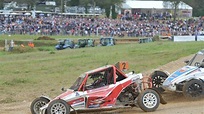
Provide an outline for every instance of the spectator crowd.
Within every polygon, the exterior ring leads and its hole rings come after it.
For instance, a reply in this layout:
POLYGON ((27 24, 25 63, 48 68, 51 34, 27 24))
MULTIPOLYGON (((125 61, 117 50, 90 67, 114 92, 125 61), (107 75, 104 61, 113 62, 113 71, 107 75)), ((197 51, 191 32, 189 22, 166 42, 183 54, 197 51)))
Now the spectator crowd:
POLYGON ((120 17, 117 19, 102 18, 94 17, 70 16, 57 15, 49 16, 37 16, 35 19, 30 16, 18 15, 8 16, 0 15, 0 34, 21 34, 38 35, 36 34, 45 35, 63 35, 86 36, 96 35, 103 36, 117 36, 121 37, 125 36, 132 37, 150 37, 156 35, 163 35, 169 33, 172 35, 203 35, 204 27, 203 22, 203 18, 199 18, 195 19, 194 18, 188 19, 184 19, 176 20, 175 23, 172 19, 166 18, 155 18, 151 17, 147 18, 141 18, 141 16, 135 16, 131 19, 124 19, 124 17, 120 17))

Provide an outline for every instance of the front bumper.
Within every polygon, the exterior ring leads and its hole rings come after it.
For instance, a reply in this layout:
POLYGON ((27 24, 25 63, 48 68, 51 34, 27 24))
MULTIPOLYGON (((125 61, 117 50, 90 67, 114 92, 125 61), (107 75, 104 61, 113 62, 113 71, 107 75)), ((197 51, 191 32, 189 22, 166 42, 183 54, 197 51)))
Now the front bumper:
POLYGON ((163 87, 165 90, 176 91, 176 85, 172 85, 174 84, 170 85, 163 85, 163 87))
POLYGON ((166 90, 180 92, 182 92, 183 88, 182 90, 184 84, 182 83, 174 84, 176 83, 172 84, 170 84, 166 85, 168 84, 165 85, 164 83, 162 87, 166 90))

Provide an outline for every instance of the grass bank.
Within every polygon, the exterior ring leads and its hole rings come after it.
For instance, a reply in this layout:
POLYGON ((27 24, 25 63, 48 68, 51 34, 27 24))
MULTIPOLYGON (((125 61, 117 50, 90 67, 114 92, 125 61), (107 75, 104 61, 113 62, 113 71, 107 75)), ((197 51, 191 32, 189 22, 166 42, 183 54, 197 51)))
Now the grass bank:
POLYGON ((43 94, 53 97, 61 93, 61 87, 68 88, 75 80, 80 74, 86 71, 108 64, 114 64, 119 61, 128 61, 130 66, 130 71, 143 72, 147 70, 153 69, 159 66, 178 59, 182 57, 190 55, 195 53, 204 47, 204 42, 182 42, 178 43, 172 42, 152 42, 154 43, 134 44, 125 44, 108 47, 81 48, 77 49, 69 49, 58 51, 54 50, 51 54, 51 51, 37 51, 26 53, 5 53, 0 52, 0 92, 1 94, 0 99, 0 103, 5 103, 23 101, 32 101, 36 97, 43 94))

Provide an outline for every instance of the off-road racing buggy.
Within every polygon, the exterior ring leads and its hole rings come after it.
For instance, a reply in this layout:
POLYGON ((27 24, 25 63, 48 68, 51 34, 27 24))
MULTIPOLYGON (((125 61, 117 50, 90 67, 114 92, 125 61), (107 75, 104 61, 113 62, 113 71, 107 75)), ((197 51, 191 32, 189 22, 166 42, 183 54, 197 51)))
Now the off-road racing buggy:
POLYGON ((111 46, 115 45, 115 39, 111 37, 103 37, 105 38, 100 38, 100 45, 103 46, 111 46))
POLYGON ((74 44, 73 40, 69 39, 61 39, 60 41, 59 39, 59 43, 54 47, 58 50, 62 50, 68 48, 72 49, 75 48, 75 44, 74 44))
POLYGON ((162 92, 167 89, 168 90, 178 92, 182 92, 185 97, 192 100, 201 98, 204 94, 204 50, 200 50, 202 51, 197 52, 190 61, 185 61, 186 64, 187 65, 179 69, 173 73, 169 75, 169 73, 167 72, 160 71, 156 71, 151 75, 152 79, 153 88, 155 88, 162 92))
POLYGON ((95 45, 95 40, 93 39, 78 39, 78 42, 75 47, 79 48, 88 47, 94 47, 95 45))
POLYGON ((160 103, 166 104, 161 95, 157 92, 151 88, 151 81, 148 81, 149 78, 145 81, 141 73, 137 74, 132 71, 132 72, 126 74, 119 69, 129 68, 127 62, 120 62, 115 65, 108 65, 86 72, 79 76, 75 82, 69 89, 65 90, 62 94, 51 100, 50 98, 43 96, 35 99, 31 104, 31 110, 32 114, 70 114, 70 112, 82 112, 99 111, 114 110, 123 107, 131 107, 138 106, 143 110, 147 112, 155 111, 158 107, 160 103))

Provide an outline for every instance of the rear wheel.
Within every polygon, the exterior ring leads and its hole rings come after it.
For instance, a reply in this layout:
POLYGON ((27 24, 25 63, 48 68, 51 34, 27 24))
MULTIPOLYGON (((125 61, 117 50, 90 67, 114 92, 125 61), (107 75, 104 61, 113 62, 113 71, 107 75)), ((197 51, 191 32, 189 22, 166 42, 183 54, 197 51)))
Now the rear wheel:
POLYGON ((194 100, 198 99, 202 97, 204 93, 204 83, 199 80, 194 80, 196 79, 192 80, 188 82, 185 83, 183 87, 183 94, 187 99, 194 100))
POLYGON ((61 99, 57 99, 57 100, 52 101, 49 105, 47 109, 47 114, 70 114, 70 107, 67 103, 67 102, 61 99))
POLYGON ((158 107, 160 102, 160 98, 157 92, 153 90, 149 89, 147 89, 143 91, 139 94, 137 101, 138 104, 141 109, 146 112, 150 112, 155 111, 158 107))
POLYGON ((30 106, 31 112, 33 114, 39 114, 40 112, 40 110, 39 109, 45 105, 50 101, 49 99, 42 97, 38 97, 40 98, 36 98, 31 104, 31 108, 30 106))
POLYGON ((161 93, 165 91, 162 87, 163 82, 165 81, 168 76, 166 73, 160 71, 156 71, 151 75, 152 81, 152 88, 153 88, 160 92, 161 93))

